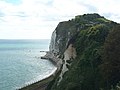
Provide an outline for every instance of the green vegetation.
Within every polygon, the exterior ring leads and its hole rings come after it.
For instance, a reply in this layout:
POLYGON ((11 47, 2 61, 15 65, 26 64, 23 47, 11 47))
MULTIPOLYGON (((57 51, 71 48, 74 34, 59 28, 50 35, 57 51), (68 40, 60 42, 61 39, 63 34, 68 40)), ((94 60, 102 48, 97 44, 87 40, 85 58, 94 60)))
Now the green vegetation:
POLYGON ((118 26, 113 29, 113 30, 109 35, 106 40, 104 47, 103 54, 103 62, 101 66, 101 70, 104 77, 105 85, 108 87, 106 88, 110 88, 110 86, 114 86, 113 87, 117 85, 117 84, 120 80, 120 26, 118 26))
POLYGON ((118 24, 109 20, 106 19, 97 14, 86 14, 82 16, 76 16, 75 19, 73 19, 67 22, 61 22, 65 24, 67 23, 69 25, 64 25, 64 27, 62 27, 62 31, 60 31, 61 29, 61 27, 57 27, 56 31, 58 31, 57 35, 60 37, 65 38, 61 40, 61 44, 59 47, 61 51, 62 48, 62 53, 60 53, 61 55, 65 51, 67 42, 67 40, 69 40, 74 37, 74 42, 72 42, 73 45, 76 49, 77 53, 77 57, 69 63, 71 63, 71 66, 69 66, 69 70, 63 75, 63 78, 60 83, 58 83, 59 77, 59 73, 56 77, 52 83, 52 85, 46 90, 115 90, 113 89, 117 90, 116 88, 119 86, 120 76, 120 30, 119 31, 120 26, 116 28, 115 28, 118 24), (66 34, 70 31, 70 35, 66 34), (62 34, 65 32, 64 37, 62 34), (75 28, 70 28, 73 27, 75 28))

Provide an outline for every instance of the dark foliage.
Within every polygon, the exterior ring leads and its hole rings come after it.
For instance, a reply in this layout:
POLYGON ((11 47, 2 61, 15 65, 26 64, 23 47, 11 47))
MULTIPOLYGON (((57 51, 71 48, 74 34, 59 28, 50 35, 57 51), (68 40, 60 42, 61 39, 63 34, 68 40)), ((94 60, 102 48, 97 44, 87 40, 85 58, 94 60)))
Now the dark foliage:
POLYGON ((105 42, 103 53, 103 64, 101 65, 101 69, 103 76, 105 80, 103 80, 107 83, 106 84, 108 87, 109 89, 112 85, 115 86, 120 80, 120 26, 116 26, 118 27, 114 28, 112 32, 110 33, 105 42))

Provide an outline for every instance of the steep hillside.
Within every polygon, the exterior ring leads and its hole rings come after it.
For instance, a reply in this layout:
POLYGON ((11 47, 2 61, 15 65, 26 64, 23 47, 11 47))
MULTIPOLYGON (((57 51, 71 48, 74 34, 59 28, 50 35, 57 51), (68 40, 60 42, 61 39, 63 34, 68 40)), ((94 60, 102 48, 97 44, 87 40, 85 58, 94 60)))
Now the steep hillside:
MULTIPOLYGON (((50 83, 47 89, 48 90, 110 90, 112 84, 107 84, 110 82, 106 82, 102 73, 102 69, 101 69, 103 62, 102 55, 104 50, 103 49, 105 41, 105 40, 108 35, 113 29, 113 28, 117 26, 118 24, 103 17, 97 14, 86 14, 77 16, 73 19, 68 21, 60 22, 55 30, 52 35, 51 39, 50 48, 50 52, 54 54, 57 57, 62 59, 59 60, 62 60, 62 65, 60 70, 53 81, 50 83)), ((114 85, 116 85, 117 81, 114 85)))

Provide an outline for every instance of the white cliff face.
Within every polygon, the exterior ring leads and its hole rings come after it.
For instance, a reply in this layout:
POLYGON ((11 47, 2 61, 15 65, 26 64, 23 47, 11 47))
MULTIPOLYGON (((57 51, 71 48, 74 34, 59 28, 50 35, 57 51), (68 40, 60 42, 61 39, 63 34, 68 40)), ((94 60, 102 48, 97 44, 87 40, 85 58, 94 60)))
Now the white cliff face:
POLYGON ((52 55, 58 58, 60 58, 58 62, 59 63, 58 65, 62 66, 60 69, 61 73, 59 74, 59 78, 60 78, 58 82, 57 83, 59 86, 59 82, 62 80, 63 76, 65 73, 66 72, 69 70, 67 66, 72 65, 66 61, 71 60, 75 58, 76 56, 76 51, 74 47, 73 48, 74 38, 72 34, 71 36, 71 33, 67 27, 65 27, 65 25, 60 26, 60 24, 59 24, 55 31, 52 33, 52 34, 49 50, 50 52, 54 54, 52 55), (62 32, 61 33, 62 28, 61 28, 62 26, 66 28, 62 30, 64 31, 62 32), (64 58, 61 57, 65 56, 64 57, 64 58))
POLYGON ((59 52, 58 43, 56 41, 56 29, 52 34, 51 40, 50 44, 49 51, 55 53, 59 52))
MULTIPOLYGON (((60 78, 58 82, 59 82, 61 81, 63 76, 65 72, 69 70, 67 67, 67 65, 71 65, 68 63, 67 64, 67 60, 71 60, 71 58, 75 59, 76 55, 76 51, 72 44, 70 44, 64 53, 64 60, 63 58, 64 61, 62 69, 60 76, 60 78)), ((59 84, 60 83, 58 83, 58 84, 59 84)))

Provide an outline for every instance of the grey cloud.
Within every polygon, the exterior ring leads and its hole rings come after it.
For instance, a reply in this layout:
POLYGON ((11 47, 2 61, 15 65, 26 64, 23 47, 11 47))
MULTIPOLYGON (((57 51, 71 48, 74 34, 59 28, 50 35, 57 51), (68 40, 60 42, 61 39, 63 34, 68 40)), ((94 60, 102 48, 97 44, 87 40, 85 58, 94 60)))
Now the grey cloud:
POLYGON ((7 22, 2 18, 0 16, 0 23, 3 22, 7 22))
POLYGON ((0 13, 0 17, 4 17, 5 15, 1 10, 0 13))
POLYGON ((5 22, 4 18, 2 18, 6 15, 1 11, 0 12, 0 22, 5 22))
POLYGON ((46 5, 51 6, 53 5, 53 0, 51 0, 47 2, 46 5))
POLYGON ((98 10, 96 7, 85 2, 77 1, 77 3, 85 7, 91 12, 97 12, 98 10))
POLYGON ((10 3, 14 5, 18 5, 22 3, 22 1, 20 0, 0 0, 6 2, 6 3, 10 3))
POLYGON ((82 5, 86 7, 89 11, 96 12, 98 11, 96 7, 89 4, 87 4, 83 3, 82 5))
POLYGON ((51 15, 50 17, 50 14, 48 18, 48 16, 43 16, 42 19, 43 17, 43 21, 59 21, 63 19, 61 18, 73 18, 75 16, 67 16, 69 15, 59 16, 51 15))
POLYGON ((119 14, 109 13, 103 13, 104 16, 109 18, 115 16, 113 17, 120 18, 119 14))
POLYGON ((23 18, 28 17, 27 13, 26 15, 25 12, 18 12, 13 15, 11 16, 15 16, 23 18))
POLYGON ((40 3, 41 5, 41 3, 48 6, 52 6, 52 5, 54 1, 52 0, 40 0, 42 1, 38 0, 36 2, 36 3, 40 3))
POLYGON ((103 15, 109 18, 114 15, 112 14, 114 13, 103 13, 103 15))

